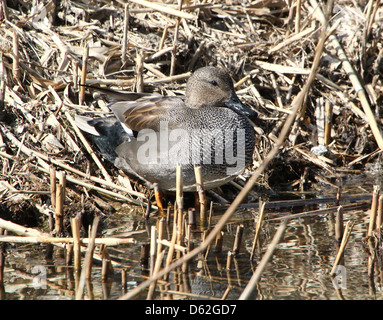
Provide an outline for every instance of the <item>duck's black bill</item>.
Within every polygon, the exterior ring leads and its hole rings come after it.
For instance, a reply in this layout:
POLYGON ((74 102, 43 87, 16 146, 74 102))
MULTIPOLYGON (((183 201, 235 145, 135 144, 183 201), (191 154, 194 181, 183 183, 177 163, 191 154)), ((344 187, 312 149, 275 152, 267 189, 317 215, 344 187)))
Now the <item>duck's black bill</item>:
POLYGON ((241 102, 239 98, 235 95, 236 96, 233 96, 227 101, 225 105, 232 110, 240 114, 244 115, 248 117, 253 117, 258 115, 256 111, 248 107, 241 102))

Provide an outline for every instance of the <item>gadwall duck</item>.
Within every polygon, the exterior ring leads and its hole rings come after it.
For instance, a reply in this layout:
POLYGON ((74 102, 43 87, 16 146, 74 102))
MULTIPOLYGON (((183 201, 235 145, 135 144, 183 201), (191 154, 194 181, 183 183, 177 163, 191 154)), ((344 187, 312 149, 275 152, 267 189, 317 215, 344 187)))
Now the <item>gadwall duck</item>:
POLYGON ((195 71, 187 81, 185 97, 135 94, 138 99, 134 101, 115 101, 109 106, 115 115, 96 119, 76 115, 76 123, 81 130, 91 134, 95 143, 103 156, 117 167, 152 187, 157 183, 160 190, 174 191, 176 187, 176 168, 178 163, 182 166, 184 191, 195 191, 194 165, 201 165, 204 188, 208 189, 217 187, 226 183, 242 173, 252 162, 255 145, 254 127, 247 117, 256 115, 255 111, 245 106, 236 95, 231 77, 222 69, 215 67, 204 67, 195 71))

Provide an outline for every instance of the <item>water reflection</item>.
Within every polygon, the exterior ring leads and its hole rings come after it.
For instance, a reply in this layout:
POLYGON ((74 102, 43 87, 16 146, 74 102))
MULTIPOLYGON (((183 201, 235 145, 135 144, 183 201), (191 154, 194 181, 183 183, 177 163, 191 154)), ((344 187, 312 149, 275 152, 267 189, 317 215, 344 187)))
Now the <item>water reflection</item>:
MULTIPOLYGON (((345 286, 341 291, 335 289, 332 279, 329 275, 336 255, 336 244, 334 236, 334 218, 332 213, 294 218, 289 221, 283 239, 266 268, 258 284, 255 299, 381 299, 381 277, 375 277, 375 283, 370 283, 367 272, 368 257, 363 247, 363 242, 368 226, 368 213, 364 210, 345 211, 344 217, 345 221, 352 219, 355 224, 345 251, 345 286)), ((223 231, 223 241, 222 252, 216 254, 213 247, 209 249, 207 256, 201 255, 189 263, 187 273, 179 269, 170 274, 169 283, 158 281, 154 299, 213 299, 218 298, 237 299, 247 284, 271 241, 280 223, 280 214, 271 208, 261 230, 260 244, 256 249, 253 262, 249 260, 254 234, 256 212, 249 210, 240 210, 223 231), (229 271, 227 267, 228 251, 232 250, 236 229, 239 224, 244 224, 243 240, 239 254, 232 258, 229 271)), ((66 266, 64 249, 42 245, 9 245, 7 250, 2 299, 74 299, 76 287, 76 275, 71 267, 66 266)), ((138 243, 109 248, 108 252, 115 263, 112 274, 106 282, 101 279, 101 263, 97 263, 92 272, 92 281, 88 283, 85 292, 85 299, 117 299, 125 292, 132 289, 149 276, 149 270, 141 265, 140 257, 142 245, 148 242, 150 225, 146 225, 141 216, 132 214, 116 214, 108 217, 108 227, 105 231, 105 236, 134 236, 138 243)), ((197 244, 201 237, 201 233, 196 232, 193 236, 197 244)), ((146 292, 142 292, 136 299, 146 299, 146 292)), ((165 232, 165 238, 170 239, 171 233, 170 229, 165 232)), ((156 224, 156 218, 150 218, 150 224, 156 224)), ((307 208, 299 208, 298 212, 307 211, 307 208)), ((213 217, 213 223, 220 218, 213 217)))

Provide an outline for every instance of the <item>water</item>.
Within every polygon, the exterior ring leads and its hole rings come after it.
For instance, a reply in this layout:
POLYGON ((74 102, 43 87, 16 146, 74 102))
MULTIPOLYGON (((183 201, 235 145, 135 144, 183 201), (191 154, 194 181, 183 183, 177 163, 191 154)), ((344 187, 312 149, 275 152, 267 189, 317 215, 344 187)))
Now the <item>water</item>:
MULTIPOLYGON (((330 273, 336 254, 336 243, 334 239, 334 220, 332 214, 323 214, 290 219, 283 238, 263 273, 257 288, 256 299, 277 300, 295 299, 304 300, 351 299, 382 299, 380 277, 375 277, 374 282, 370 283, 367 271, 368 256, 364 248, 363 243, 367 230, 369 213, 366 209, 345 211, 344 216, 345 222, 352 219, 354 226, 345 253, 345 267, 338 278, 338 286, 334 286, 330 273), (336 290, 341 285, 341 291, 336 290)), ((171 273, 169 286, 159 282, 154 299, 162 299, 166 294, 173 293, 173 299, 194 299, 221 298, 226 294, 228 299, 237 299, 245 287, 263 256, 281 221, 281 216, 295 212, 302 212, 319 208, 314 206, 310 208, 303 207, 288 211, 269 209, 261 233, 261 245, 257 249, 253 261, 249 260, 254 234, 256 210, 239 210, 224 229, 224 240, 222 253, 215 254, 212 247, 206 260, 200 256, 191 262, 187 276, 180 272, 171 273), (226 270, 227 252, 232 249, 237 224, 244 224, 243 240, 240 253, 232 262, 230 270, 226 270)), ((3 290, 1 296, 2 300, 37 299, 42 300, 61 299, 74 299, 76 280, 72 268, 65 265, 64 250, 60 248, 46 245, 7 245, 3 290), (51 258, 47 258, 49 250, 53 250, 51 258)), ((85 291, 85 299, 116 299, 122 295, 121 270, 126 269, 127 290, 133 289, 148 276, 148 270, 140 265, 141 245, 148 240, 148 232, 150 225, 156 223, 156 217, 150 218, 149 226, 145 224, 141 214, 137 214, 138 208, 125 208, 107 218, 105 236, 125 236, 134 237, 138 243, 108 248, 113 260, 119 263, 106 283, 101 280, 101 264, 97 262, 93 269, 91 282, 85 291)), ((146 291, 136 297, 136 299, 146 299, 146 291)), ((199 239, 201 233, 196 233, 194 238, 199 239)), ((218 216, 213 218, 213 223, 219 220, 218 216)), ((367 194, 372 194, 370 187, 367 194)))

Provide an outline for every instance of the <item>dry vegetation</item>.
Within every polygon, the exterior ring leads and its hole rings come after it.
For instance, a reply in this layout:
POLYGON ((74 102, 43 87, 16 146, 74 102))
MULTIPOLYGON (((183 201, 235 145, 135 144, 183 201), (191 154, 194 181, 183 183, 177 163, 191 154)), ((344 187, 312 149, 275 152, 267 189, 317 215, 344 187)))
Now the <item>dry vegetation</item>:
MULTIPOLYGON (((30 203, 32 210, 49 213, 50 197, 50 168, 66 171, 68 184, 65 208, 73 213, 76 205, 86 202, 88 209, 105 211, 110 206, 99 196, 106 194, 114 199, 136 203, 146 202, 148 190, 129 181, 119 172, 101 159, 97 161, 73 123, 74 114, 99 115, 107 113, 107 98, 78 85, 83 75, 88 85, 98 85, 130 91, 158 92, 165 95, 179 94, 183 92, 186 79, 194 69, 207 65, 217 65, 226 69, 233 77, 239 97, 258 111, 259 117, 253 121, 261 128, 258 135, 259 147, 254 157, 254 169, 264 160, 291 109, 290 104, 305 84, 312 64, 321 27, 316 1, 259 0, 255 1, 182 1, 181 7, 176 1, 156 2, 160 8, 148 7, 148 1, 63 0, 40 1, 0 0, 0 143, 1 175, 0 179, 1 217, 8 217, 12 204, 24 213, 21 223, 25 223, 26 211, 19 203, 30 203)), ((381 165, 381 141, 382 59, 383 8, 378 1, 336 1, 330 23, 332 35, 327 40, 319 69, 304 106, 283 148, 259 181, 260 185, 276 190, 283 186, 291 188, 324 187, 340 185, 343 174, 361 174, 366 170, 379 170, 381 165), (342 45, 348 61, 358 76, 361 87, 356 86, 335 41, 342 45)))

